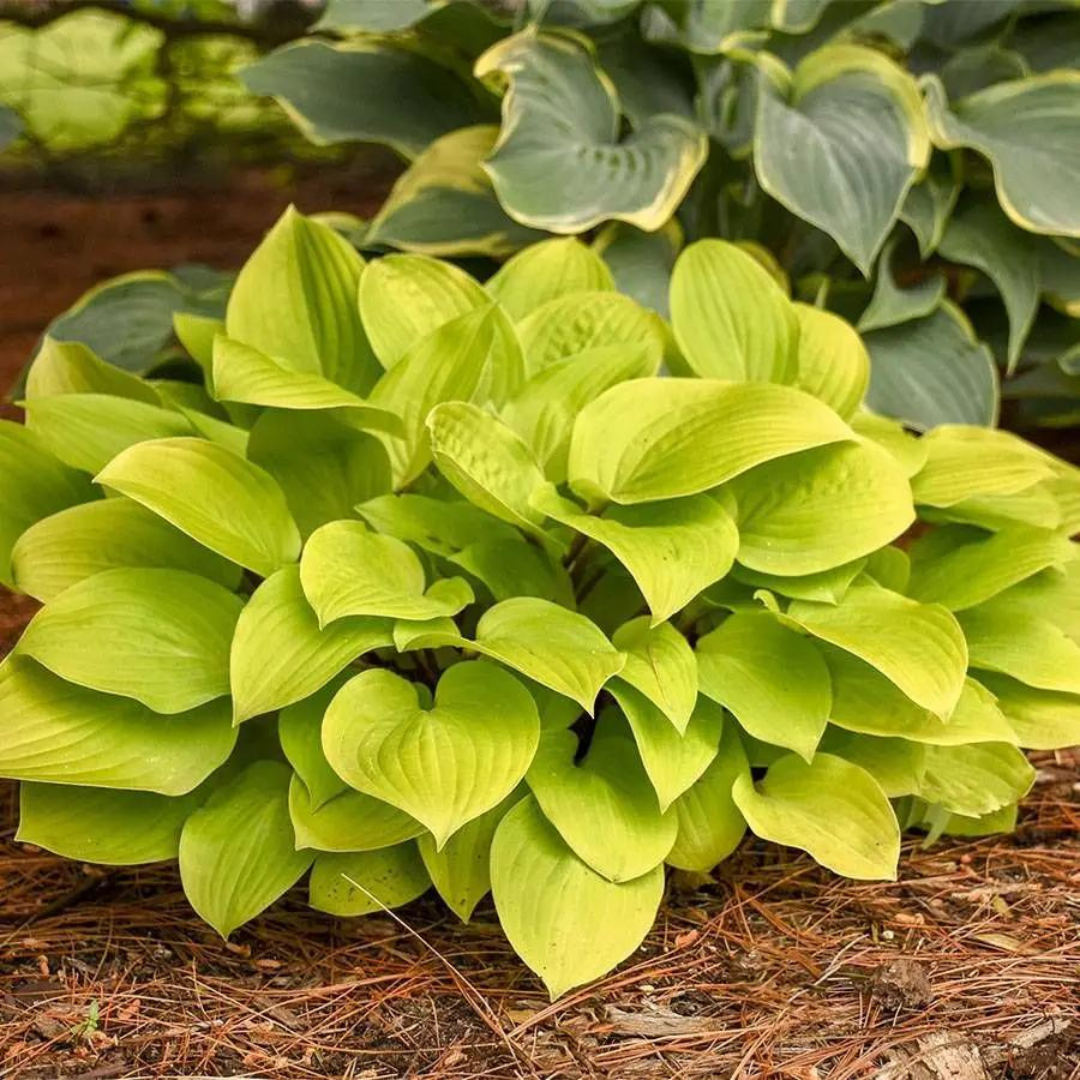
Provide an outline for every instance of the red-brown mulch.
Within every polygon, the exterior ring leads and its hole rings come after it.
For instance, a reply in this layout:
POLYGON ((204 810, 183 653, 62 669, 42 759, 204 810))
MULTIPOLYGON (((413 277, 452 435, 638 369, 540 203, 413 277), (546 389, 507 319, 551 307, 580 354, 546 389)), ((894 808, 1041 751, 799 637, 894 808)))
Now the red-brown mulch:
MULTIPOLYGON (((967 1080, 1080 1077, 1080 804, 1080 752, 1035 755, 1040 775, 1013 837, 943 842, 928 850, 908 841, 898 883, 856 883, 837 879, 801 856, 752 839, 710 879, 675 876, 655 928, 639 952, 609 978, 551 1004, 502 938, 489 902, 463 927, 430 896, 401 909, 400 923, 386 916, 336 921, 305 909, 301 888, 224 943, 186 906, 173 865, 113 870, 80 866, 15 841, 16 785, 0 783, 0 1078, 56 1078, 243 1076, 269 1080, 516 1077, 557 1078, 881 1077, 887 1080, 967 1080)), ((8 643, 32 605, 7 599, 2 627, 8 643)))
POLYGON ((219 269, 237 269, 290 201, 307 213, 333 209, 370 217, 392 180, 384 160, 360 157, 354 164, 307 172, 284 181, 276 170, 252 169, 204 185, 164 191, 142 191, 120 187, 93 197, 0 179, 0 374, 0 397, 32 354, 42 329, 89 288, 110 277, 143 269, 167 269, 183 263, 201 262, 219 269))

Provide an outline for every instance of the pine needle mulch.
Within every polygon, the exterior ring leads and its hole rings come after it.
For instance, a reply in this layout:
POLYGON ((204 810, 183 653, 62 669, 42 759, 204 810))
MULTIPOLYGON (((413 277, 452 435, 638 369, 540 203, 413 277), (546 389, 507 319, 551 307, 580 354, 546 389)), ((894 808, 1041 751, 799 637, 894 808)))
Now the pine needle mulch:
POLYGON ((336 921, 304 909, 300 889, 224 943, 190 913, 171 865, 112 871, 80 866, 15 842, 16 786, 0 785, 0 1076, 27 1080, 242 1076, 267 1080, 437 1078, 691 1078, 768 1077, 905 1080, 1080 1078, 1080 751, 1035 755, 1039 779, 1012 837, 942 842, 928 850, 906 843, 899 883, 842 882, 799 855, 750 840, 709 879, 673 878, 656 927, 640 950, 611 977, 551 1004, 500 936, 489 901, 465 927, 427 897, 390 916, 336 921))

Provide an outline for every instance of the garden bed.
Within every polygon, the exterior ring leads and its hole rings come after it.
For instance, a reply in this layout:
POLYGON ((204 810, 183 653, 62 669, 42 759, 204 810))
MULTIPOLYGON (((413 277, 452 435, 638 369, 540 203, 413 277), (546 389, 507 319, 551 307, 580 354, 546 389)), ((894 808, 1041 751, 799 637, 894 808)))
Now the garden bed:
MULTIPOLYGON (((489 900, 466 928, 428 898, 389 916, 337 922, 307 910, 298 891, 224 943, 189 910, 172 865, 113 871, 83 867, 15 842, 16 786, 0 783, 0 1077, 256 1076, 300 1080, 310 1077, 694 1077, 761 1076, 964 1080, 1080 1076, 1080 1025, 1075 990, 1080 973, 1076 896, 1080 888, 1080 754, 1035 754, 1039 777, 1012 837, 942 842, 927 851, 908 841, 897 884, 861 884, 841 880, 775 846, 750 840, 709 879, 675 875, 656 927, 638 953, 610 978, 567 995, 553 1007, 498 930, 489 900)), ((102 202, 31 192, 8 193, 0 210, 7 264, 0 285, 0 384, 9 385, 49 318, 98 280, 124 271, 191 261, 236 266, 290 198, 307 211, 333 207, 363 214, 371 205, 339 180, 288 188, 252 173, 226 191, 114 196, 102 202)), ((4 593, 0 598, 0 651, 10 647, 35 604, 4 593)))
POLYGON ((673 880, 659 922, 637 955, 612 976, 550 1005, 499 931, 488 901, 465 928, 426 898, 401 909, 401 924, 385 916, 338 922, 312 913, 296 893, 224 943, 190 912, 173 866, 114 871, 82 867, 14 842, 15 785, 4 786, 0 855, 0 1075, 24 1078, 169 1076, 354 1077, 724 1077, 731 1075, 929 1080, 1075 1076, 1080 1044, 1075 990, 1080 961, 1076 930, 1080 757, 1039 754, 1039 779, 1012 837, 906 847, 897 884, 845 882, 771 845, 751 841, 719 868, 715 881, 673 880))

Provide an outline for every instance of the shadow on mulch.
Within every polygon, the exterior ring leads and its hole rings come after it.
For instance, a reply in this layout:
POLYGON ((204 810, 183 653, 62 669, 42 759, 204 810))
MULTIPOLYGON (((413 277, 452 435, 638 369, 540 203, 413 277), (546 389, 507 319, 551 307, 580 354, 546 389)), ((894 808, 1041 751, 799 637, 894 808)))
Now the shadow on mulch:
MULTIPOLYGON (((305 909, 300 888, 224 944, 185 904, 174 865, 111 870, 80 866, 15 841, 16 785, 0 784, 0 1077, 24 1080, 246 1076, 268 1080, 516 1077, 563 1078, 879 1077, 885 1080, 979 1080, 1028 1077, 1061 1080, 1080 1076, 1080 947, 1076 919, 1080 884, 1080 752, 1035 755, 1039 778, 1013 837, 944 842, 929 850, 907 843, 899 883, 847 883, 783 849, 751 840, 710 879, 675 875, 655 928, 639 951, 612 976, 551 1004, 500 934, 489 902, 463 927, 429 896, 400 910, 401 924, 386 916, 337 921, 305 909)), ((7 598, 0 627, 9 645, 30 607, 7 598)))

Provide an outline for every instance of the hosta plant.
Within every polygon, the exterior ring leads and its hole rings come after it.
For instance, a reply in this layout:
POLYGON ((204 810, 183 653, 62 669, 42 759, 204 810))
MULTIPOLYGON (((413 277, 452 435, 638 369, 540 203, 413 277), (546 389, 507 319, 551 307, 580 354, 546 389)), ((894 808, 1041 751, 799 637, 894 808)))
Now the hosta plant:
POLYGON ((864 408, 869 361, 856 330, 833 314, 792 301, 749 254, 720 240, 688 246, 673 270, 669 324, 616 290, 604 261, 573 238, 533 245, 483 286, 456 266, 412 253, 365 261, 328 226, 289 211, 240 271, 223 319, 181 312, 175 325, 197 379, 145 379, 105 363, 84 345, 46 341, 26 379, 26 425, 0 425, 0 576, 44 603, 0 668, 0 774, 22 780, 20 839, 78 860, 120 865, 175 859, 194 910, 227 936, 302 880, 312 907, 342 917, 400 906, 432 888, 466 921, 489 891, 505 935, 554 996, 602 974, 635 952, 658 911, 668 867, 707 873, 750 833, 803 850, 834 873, 862 880, 896 876, 902 829, 969 834, 1009 829, 1034 774, 1022 751, 1080 742, 1080 564, 1072 537, 1080 525, 1080 472, 1012 435, 975 426, 941 426, 921 438, 864 408))
POLYGON ((668 272, 683 241, 716 236, 750 243, 802 301, 818 302, 858 323, 875 363, 868 399, 875 408, 923 429, 947 422, 996 423, 1000 397, 995 362, 1005 376, 1011 423, 1064 425, 1080 422, 1080 276, 1075 248, 1080 232, 1080 72, 1080 11, 1072 0, 537 0, 489 4, 460 0, 330 0, 311 38, 288 44, 241 72, 250 90, 276 96, 315 142, 370 141, 390 145, 407 160, 407 170, 374 220, 353 232, 360 244, 447 256, 505 255, 550 233, 592 235, 623 289, 663 312, 668 272))

